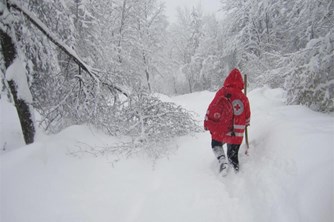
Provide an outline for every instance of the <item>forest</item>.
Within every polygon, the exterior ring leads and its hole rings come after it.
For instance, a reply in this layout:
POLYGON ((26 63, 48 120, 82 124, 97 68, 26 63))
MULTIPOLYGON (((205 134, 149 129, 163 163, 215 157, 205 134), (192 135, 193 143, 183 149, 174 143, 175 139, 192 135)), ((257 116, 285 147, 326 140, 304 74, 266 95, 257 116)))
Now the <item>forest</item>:
POLYGON ((179 8, 175 23, 169 23, 166 16, 164 2, 155 0, 75 0, 71 1, 53 0, 0 0, 0 28, 1 52, 0 57, 1 97, 6 97, 16 105, 26 143, 34 142, 35 127, 42 127, 47 133, 56 133, 72 125, 89 124, 111 135, 129 135, 133 139, 124 147, 152 147, 177 135, 184 135, 192 131, 201 130, 191 113, 172 103, 160 101, 156 94, 179 95, 207 90, 214 91, 221 87, 225 77, 232 68, 238 67, 243 74, 247 74, 250 89, 266 85, 272 88, 283 88, 287 94, 287 104, 302 104, 315 111, 328 113, 334 111, 334 0, 221 0, 221 12, 225 15, 219 19, 214 15, 204 14, 200 6, 189 8, 179 8))

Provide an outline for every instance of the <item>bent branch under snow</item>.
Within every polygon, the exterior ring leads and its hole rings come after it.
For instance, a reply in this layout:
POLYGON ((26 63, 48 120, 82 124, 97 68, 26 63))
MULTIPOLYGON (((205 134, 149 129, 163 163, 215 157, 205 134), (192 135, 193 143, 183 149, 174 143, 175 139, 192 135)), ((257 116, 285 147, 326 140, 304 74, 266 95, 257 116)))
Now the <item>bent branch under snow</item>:
MULTIPOLYGON (((85 71, 97 82, 100 82, 99 76, 98 76, 92 72, 90 67, 81 60, 74 50, 70 48, 64 43, 60 40, 54 36, 52 34, 46 26, 37 18, 29 12, 30 11, 24 8, 24 7, 19 5, 15 0, 7 0, 8 8, 13 8, 19 11, 33 24, 44 34, 46 35, 48 39, 56 45, 62 50, 70 57, 85 71)), ((110 86, 127 97, 128 97, 128 93, 124 92, 120 87, 116 86, 113 84, 107 84, 110 86)))

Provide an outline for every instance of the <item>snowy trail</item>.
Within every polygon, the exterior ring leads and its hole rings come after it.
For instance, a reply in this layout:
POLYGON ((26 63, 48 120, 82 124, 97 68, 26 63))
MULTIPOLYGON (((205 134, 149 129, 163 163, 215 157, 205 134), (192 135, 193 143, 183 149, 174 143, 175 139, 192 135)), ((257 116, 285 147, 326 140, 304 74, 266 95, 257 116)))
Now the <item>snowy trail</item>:
MULTIPOLYGON (((68 150, 81 144, 86 144, 94 146, 114 143, 115 139, 82 126, 73 126, 54 136, 39 139, 35 144, 0 155, 1 172, 0 221, 9 222, 29 221, 34 222, 112 221, 127 222, 148 222, 152 221, 167 222, 219 222, 223 221, 236 222, 260 222, 275 221, 279 222, 314 221, 328 222, 334 220, 333 164, 334 160, 333 150, 334 118, 327 115, 316 113, 299 106, 284 106, 283 101, 283 91, 263 88, 250 92, 252 115, 250 131, 250 156, 244 156, 244 144, 240 152, 241 171, 237 176, 231 170, 225 179, 217 174, 218 166, 210 147, 210 137, 208 131, 178 138, 175 143, 179 147, 168 158, 159 160, 155 165, 143 157, 132 158, 115 163, 106 157, 93 158, 89 156, 74 158, 68 155, 68 150), (321 150, 316 156, 315 149, 321 150)), ((202 92, 177 97, 172 100, 197 113, 199 122, 203 120, 207 105, 215 94, 208 92, 202 92)))
MULTIPOLYGON (((284 91, 279 89, 263 88, 252 91, 249 96, 252 112, 251 126, 249 130, 250 140, 250 156, 244 156, 244 143, 239 154, 241 169, 239 175, 229 174, 226 178, 220 179, 227 194, 221 201, 226 205, 224 214, 231 212, 231 221, 334 221, 334 185, 333 181, 334 175, 334 150, 334 118, 327 115, 314 112, 302 106, 285 106, 284 101, 284 91)), ((184 105, 189 109, 201 114, 198 118, 199 122, 203 120, 207 105, 207 101, 211 101, 213 95, 202 93, 195 95, 196 103, 191 102, 186 96, 181 97, 179 103, 184 105)), ((210 136, 202 137, 202 146, 209 147, 210 136)), ((199 143, 194 142, 194 146, 199 143)))

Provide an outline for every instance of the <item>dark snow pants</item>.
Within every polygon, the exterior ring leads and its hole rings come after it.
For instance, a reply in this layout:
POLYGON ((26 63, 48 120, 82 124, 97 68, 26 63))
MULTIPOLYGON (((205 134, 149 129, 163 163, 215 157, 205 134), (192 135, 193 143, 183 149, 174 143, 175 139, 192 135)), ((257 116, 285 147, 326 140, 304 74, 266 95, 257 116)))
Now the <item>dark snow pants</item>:
MULTIPOLYGON (((238 154, 240 146, 240 144, 227 144, 227 157, 229 162, 234 168, 237 172, 239 169, 239 165, 238 154)), ((223 147, 224 143, 214 140, 211 141, 211 146, 215 155, 216 155, 217 159, 220 160, 220 158, 225 158, 224 150, 223 147)))

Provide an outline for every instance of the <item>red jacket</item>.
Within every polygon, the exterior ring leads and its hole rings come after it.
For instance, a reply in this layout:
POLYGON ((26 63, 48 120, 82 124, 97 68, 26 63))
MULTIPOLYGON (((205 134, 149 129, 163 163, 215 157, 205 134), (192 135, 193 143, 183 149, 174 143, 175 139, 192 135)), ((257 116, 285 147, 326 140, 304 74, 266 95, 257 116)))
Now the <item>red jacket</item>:
POLYGON ((223 88, 219 89, 211 103, 210 103, 204 123, 204 127, 209 130, 213 139, 220 142, 232 144, 241 144, 243 139, 243 135, 245 130, 245 127, 250 124, 250 115, 251 115, 249 102, 247 97, 243 94, 244 84, 242 76, 238 69, 233 69, 227 77, 224 82, 223 88), (212 112, 212 104, 216 104, 218 101, 223 99, 227 99, 233 108, 233 111, 227 107, 225 112, 231 112, 231 115, 226 114, 223 118, 218 120, 218 122, 208 118, 208 113, 212 112))

